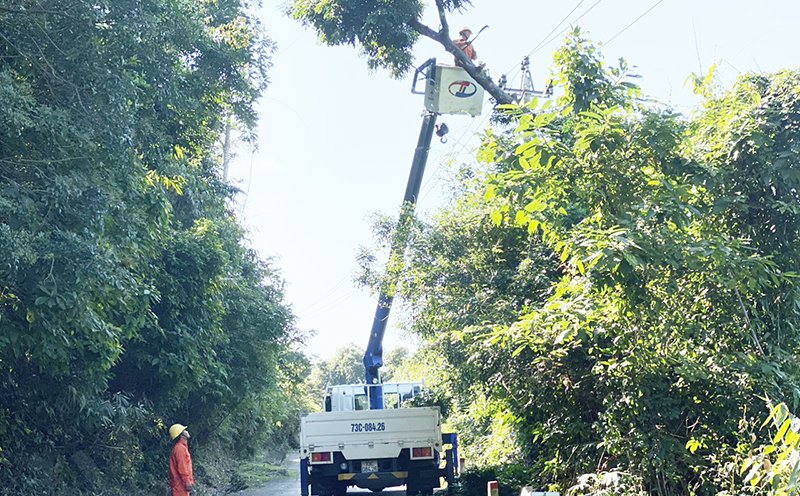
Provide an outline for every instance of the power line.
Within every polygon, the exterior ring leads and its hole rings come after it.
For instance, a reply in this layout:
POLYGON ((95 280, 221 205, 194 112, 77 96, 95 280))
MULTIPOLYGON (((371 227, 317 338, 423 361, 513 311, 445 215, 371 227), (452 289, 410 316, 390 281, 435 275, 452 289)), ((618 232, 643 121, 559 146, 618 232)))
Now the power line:
POLYGON ((442 168, 438 164, 433 173, 428 175, 422 185, 417 203, 417 205, 421 204, 425 199, 434 189, 434 188, 438 183, 438 178, 441 174, 442 168))
POLYGON ((252 149, 251 156, 247 187, 245 194, 244 200, 240 212, 240 217, 244 218, 244 214, 247 203, 249 196, 250 188, 252 180, 253 164, 253 160, 255 152, 255 148, 252 149))
MULTIPOLYGON (((529 57, 541 50, 563 34, 570 26, 568 25, 556 34, 548 39, 546 35, 545 40, 541 42, 529 52, 528 57, 529 57)), ((571 22, 570 25, 578 21, 594 9, 603 0, 598 0, 578 17, 571 22)), ((520 64, 519 64, 514 68, 518 71, 508 78, 509 82, 513 81, 517 74, 518 73, 520 64)), ((567 19, 583 2, 583 0, 567 15, 567 19)), ((552 34, 564 21, 563 19, 548 35, 552 34)))
POLYGON ((556 29, 568 19, 570 15, 576 11, 585 0, 581 0, 561 21, 541 40, 538 45, 537 45, 529 52, 528 56, 532 55, 549 37, 551 35, 556 31, 556 29))
POLYGON ((306 312, 323 302, 327 298, 341 287, 349 278, 353 276, 355 269, 352 269, 349 273, 345 274, 333 287, 320 297, 314 302, 309 305, 298 311, 298 313, 302 313, 306 312))
POLYGON ((297 315, 302 319, 309 319, 318 317, 332 310, 351 298, 355 295, 361 291, 357 288, 351 291, 343 296, 342 296, 320 308, 317 309, 305 315, 297 315))
MULTIPOLYGON (((463 141, 464 137, 472 130, 473 126, 477 121, 478 125, 476 127, 480 128, 491 114, 490 112, 485 114, 483 118, 479 120, 474 118, 464 129, 461 135, 455 141, 449 151, 442 156, 440 162, 445 162, 448 160, 453 159, 467 146, 463 141)), ((486 107, 490 105, 491 100, 487 100, 483 105, 482 112, 486 111, 486 107)), ((423 188, 426 186, 423 183, 423 188)))
MULTIPOLYGON (((532 55, 540 50, 556 39, 568 29, 570 28, 567 26, 557 34, 551 38, 545 43, 540 47, 537 48, 528 55, 532 55)), ((602 2, 602 0, 597 0, 593 5, 577 18, 571 22, 573 23, 578 21, 594 9, 598 4, 602 2)))
POLYGON ((661 3, 664 1, 662 0, 658 0, 655 4, 642 14, 636 19, 606 42, 605 41, 604 45, 608 45, 612 41, 632 26, 646 15, 661 3))
MULTIPOLYGON (((556 30, 585 0, 580 0, 578 4, 557 24, 554 27, 534 48, 529 54, 529 56, 556 30)), ((517 63, 504 73, 507 74, 514 70, 518 69, 521 63, 517 63)), ((516 72, 508 79, 510 84, 513 80, 517 73, 516 72)))

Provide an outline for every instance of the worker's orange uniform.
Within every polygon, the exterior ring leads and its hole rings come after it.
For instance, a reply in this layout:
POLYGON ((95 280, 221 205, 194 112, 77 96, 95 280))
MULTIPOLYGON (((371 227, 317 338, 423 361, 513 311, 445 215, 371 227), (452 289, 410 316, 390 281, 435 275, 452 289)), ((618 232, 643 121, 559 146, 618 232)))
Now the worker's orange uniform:
POLYGON ((463 51, 468 58, 473 61, 477 59, 477 52, 474 47, 472 43, 468 44, 468 40, 464 38, 460 38, 453 40, 453 41, 456 46, 463 51))
POLYGON ((188 450, 188 444, 186 438, 180 437, 174 444, 170 457, 169 464, 169 478, 172 494, 172 496, 188 496, 189 494, 185 487, 186 483, 194 484, 191 455, 188 450))

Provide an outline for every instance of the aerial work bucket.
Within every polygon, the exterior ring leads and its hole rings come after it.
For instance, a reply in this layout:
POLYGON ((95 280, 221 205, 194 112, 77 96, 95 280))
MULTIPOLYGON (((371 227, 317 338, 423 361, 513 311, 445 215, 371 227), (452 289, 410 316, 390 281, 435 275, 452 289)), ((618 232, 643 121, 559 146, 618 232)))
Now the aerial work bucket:
POLYGON ((443 114, 465 114, 473 116, 481 115, 483 105, 484 89, 471 78, 463 68, 455 66, 437 64, 429 69, 426 80, 425 97, 425 109, 432 113, 443 114))

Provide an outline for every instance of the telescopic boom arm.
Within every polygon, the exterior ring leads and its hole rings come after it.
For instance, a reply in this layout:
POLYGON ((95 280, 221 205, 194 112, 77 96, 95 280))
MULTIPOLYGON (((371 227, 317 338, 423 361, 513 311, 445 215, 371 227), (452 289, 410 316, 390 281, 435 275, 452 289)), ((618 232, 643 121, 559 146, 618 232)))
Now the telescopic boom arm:
MULTIPOLYGON (((403 206, 398 225, 403 226, 410 218, 417 201, 435 127, 436 119, 438 114, 426 112, 422 124, 403 201, 403 206)), ((379 370, 383 365, 383 341, 394 296, 382 289, 377 306, 363 362, 366 370, 366 381, 369 386, 379 384, 379 370)), ((383 405, 383 395, 380 387, 372 387, 370 397, 370 409, 381 409, 383 405)), ((406 247, 404 243, 398 242, 391 245, 390 258, 403 255, 406 247)))

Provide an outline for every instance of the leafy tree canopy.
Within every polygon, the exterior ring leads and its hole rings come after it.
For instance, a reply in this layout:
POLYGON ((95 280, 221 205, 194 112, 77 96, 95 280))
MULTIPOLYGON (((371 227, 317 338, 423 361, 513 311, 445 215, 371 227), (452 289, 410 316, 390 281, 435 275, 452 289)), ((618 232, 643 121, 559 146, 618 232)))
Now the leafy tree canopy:
POLYGON ((799 225, 796 170, 800 161, 797 148, 800 75, 795 71, 743 76, 726 92, 713 87, 710 76, 696 77, 697 91, 706 98, 701 108, 687 118, 644 103, 637 88, 626 80, 626 62, 608 68, 595 47, 576 29, 555 54, 554 74, 565 90, 559 101, 535 101, 526 107, 504 106, 511 123, 486 130, 478 156, 480 163, 465 172, 465 194, 429 221, 419 221, 412 238, 407 275, 398 286, 410 311, 409 328, 428 340, 418 359, 429 365, 468 451, 479 457, 513 438, 515 450, 499 451, 482 461, 515 459, 526 463, 534 487, 575 488, 572 494, 604 494, 604 474, 622 476, 634 494, 711 495, 742 486, 738 468, 754 444, 766 441, 761 426, 764 393, 795 408, 800 398, 798 360, 797 238, 799 225))
POLYGON ((513 98, 496 85, 481 67, 476 66, 452 40, 447 19, 447 14, 470 7, 471 0, 435 0, 440 25, 436 30, 420 22, 425 6, 420 0, 293 0, 286 8, 287 14, 307 26, 313 27, 323 43, 330 45, 349 45, 359 48, 370 69, 385 68, 396 78, 403 77, 413 67, 413 48, 420 35, 427 37, 442 45, 473 78, 500 103, 511 103, 513 98))
POLYGON ((138 487, 151 495, 163 486, 163 451, 169 442, 164 430, 174 421, 192 425, 197 439, 231 453, 245 453, 275 431, 281 419, 294 416, 281 388, 301 381, 303 361, 291 353, 294 341, 301 339, 292 326, 293 317, 283 302, 282 280, 274 267, 245 247, 245 234, 226 206, 235 192, 218 178, 218 139, 225 115, 233 115, 252 134, 256 116, 252 105, 265 88, 272 44, 241 2, 149 1, 98 2, 50 0, 14 0, 0 7, 0 247, 5 255, 0 271, 0 482, 4 494, 94 493, 110 479, 119 494, 133 494, 138 487))

